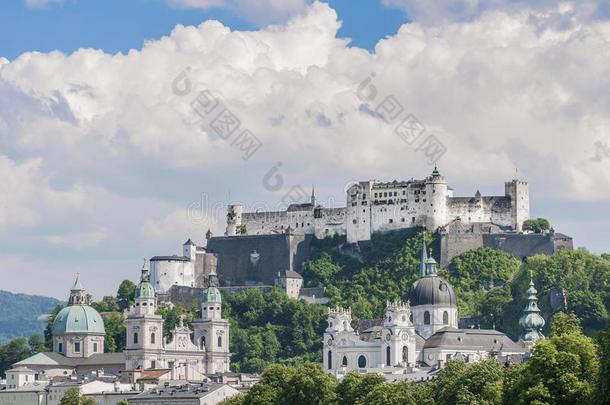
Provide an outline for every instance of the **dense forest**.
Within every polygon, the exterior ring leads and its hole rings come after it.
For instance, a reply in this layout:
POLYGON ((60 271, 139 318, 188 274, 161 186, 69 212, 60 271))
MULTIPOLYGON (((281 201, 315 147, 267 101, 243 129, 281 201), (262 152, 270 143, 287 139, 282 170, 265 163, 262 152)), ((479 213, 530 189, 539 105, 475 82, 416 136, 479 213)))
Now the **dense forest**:
POLYGON ((50 313, 52 308, 62 302, 54 298, 35 295, 17 294, 6 291, 0 290, 0 318, 0 343, 6 343, 13 339, 20 337, 28 337, 35 333, 42 333, 48 320, 43 316, 50 313))
MULTIPOLYGON (((591 337, 606 324, 610 307, 610 255, 595 255, 581 249, 576 251, 562 250, 551 256, 535 256, 522 263, 509 254, 487 248, 479 248, 456 256, 448 268, 439 272, 454 286, 461 316, 472 316, 481 328, 497 328, 516 340, 521 332, 517 322, 525 305, 525 292, 531 274, 539 292, 539 303, 547 324, 543 332, 548 335, 553 314, 549 302, 548 291, 554 287, 565 289, 569 311, 579 317, 584 335, 591 337)), ((437 235, 426 233, 418 228, 374 236, 370 242, 358 249, 345 245, 345 238, 337 237, 313 241, 311 258, 303 264, 301 272, 307 286, 326 286, 331 306, 351 307, 354 320, 382 317, 386 300, 407 299, 411 282, 416 281, 423 236, 438 262, 439 241, 437 235)), ((322 305, 312 305, 289 298, 278 289, 264 294, 255 288, 240 293, 223 296, 223 316, 231 321, 231 369, 237 372, 261 372, 270 365, 302 366, 308 362, 321 362, 322 335, 326 326, 327 308, 322 305)), ((103 316, 107 333, 105 348, 106 352, 121 351, 125 345, 125 324, 122 311, 131 303, 135 285, 126 279, 120 285, 115 296, 107 296, 92 304, 103 316)), ((196 301, 189 309, 177 305, 171 309, 160 307, 157 312, 165 318, 164 334, 169 337, 169 332, 178 322, 180 315, 184 313, 187 326, 200 315, 196 301)), ((53 310, 41 345, 31 349, 24 338, 18 346, 21 356, 50 347, 52 322, 56 313, 61 309, 61 304, 53 310)), ((6 361, 0 366, 7 367, 12 363, 6 361)), ((20 356, 11 356, 11 361, 20 356)))

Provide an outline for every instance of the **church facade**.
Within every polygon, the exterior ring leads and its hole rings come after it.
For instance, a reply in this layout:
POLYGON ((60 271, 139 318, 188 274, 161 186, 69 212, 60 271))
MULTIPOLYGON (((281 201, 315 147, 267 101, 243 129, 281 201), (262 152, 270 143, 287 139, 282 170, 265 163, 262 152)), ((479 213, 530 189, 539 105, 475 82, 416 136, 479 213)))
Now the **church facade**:
POLYGON ((516 343, 503 333, 493 330, 471 329, 458 329, 458 312, 455 294, 452 286, 437 274, 436 261, 427 254, 424 241, 418 279, 412 285, 406 302, 388 302, 384 319, 360 321, 356 328, 352 327, 351 309, 337 308, 328 310, 328 326, 324 334, 323 350, 324 369, 329 373, 340 375, 350 370, 388 368, 415 368, 420 366, 441 367, 449 359, 461 359, 467 362, 476 362, 492 357, 503 359, 513 356, 522 356, 529 351, 534 341, 541 337, 540 330, 544 324, 536 305, 535 290, 532 283, 528 289, 529 301, 521 324, 528 332, 516 343))

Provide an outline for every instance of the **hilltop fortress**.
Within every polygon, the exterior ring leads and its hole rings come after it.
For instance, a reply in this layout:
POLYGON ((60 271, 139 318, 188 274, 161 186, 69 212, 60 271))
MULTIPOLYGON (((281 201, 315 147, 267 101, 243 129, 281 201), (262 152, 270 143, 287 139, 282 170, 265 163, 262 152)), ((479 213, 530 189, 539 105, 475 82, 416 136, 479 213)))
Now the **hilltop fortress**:
MULTIPOLYGON (((345 234, 349 250, 358 255, 361 245, 368 243, 374 234, 416 227, 423 227, 440 235, 440 267, 446 268, 453 258, 463 252, 483 246, 508 252, 521 260, 534 254, 552 254, 562 248, 572 249, 572 238, 552 231, 537 234, 522 232, 523 222, 530 217, 529 187, 527 182, 514 179, 505 183, 503 196, 482 196, 478 191, 470 197, 454 197, 445 177, 436 169, 423 180, 394 181, 385 183, 378 181, 362 181, 349 187, 346 192, 346 207, 326 208, 317 202, 313 191, 310 199, 307 203, 291 204, 285 211, 265 212, 245 212, 242 205, 228 205, 226 235, 216 236, 206 232, 206 246, 197 246, 189 239, 182 247, 182 255, 156 256, 151 259, 151 282, 157 291, 169 294, 172 300, 183 300, 187 306, 203 287, 211 270, 216 269, 222 288, 271 286, 275 284, 285 286, 298 281, 301 264, 310 257, 311 240, 345 234)), ((308 288, 295 289, 294 295, 314 302, 320 299, 323 292, 308 288)))
POLYGON ((448 186, 447 179, 435 168, 431 175, 422 180, 394 181, 387 183, 376 181, 363 181, 349 187, 346 193, 346 208, 326 208, 317 204, 313 190, 310 203, 292 204, 283 212, 243 212, 243 205, 230 205, 228 209, 226 236, 233 236, 241 234, 256 235, 264 235, 291 232, 295 234, 314 235, 319 239, 337 234, 346 235, 348 244, 370 240, 372 234, 413 227, 423 227, 432 232, 439 231, 456 220, 466 225, 475 224, 489 224, 503 232, 521 232, 523 222, 529 218, 529 188, 527 182, 514 180, 505 183, 505 194, 501 196, 483 196, 478 192, 472 197, 454 197, 452 188, 448 186))

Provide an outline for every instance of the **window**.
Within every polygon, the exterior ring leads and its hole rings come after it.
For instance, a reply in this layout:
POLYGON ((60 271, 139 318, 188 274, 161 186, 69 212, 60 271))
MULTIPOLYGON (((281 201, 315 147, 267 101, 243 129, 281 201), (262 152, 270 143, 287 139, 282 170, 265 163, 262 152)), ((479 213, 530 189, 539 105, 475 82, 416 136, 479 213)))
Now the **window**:
POLYGON ((430 323, 430 315, 429 311, 425 311, 424 314, 424 323, 425 325, 429 325, 430 323))
POLYGON ((155 333, 151 333, 151 344, 155 344, 155 333))
POLYGON ((349 366, 348 365, 348 360, 346 356, 344 356, 342 361, 342 365, 345 367, 349 366))
POLYGON ((202 349, 205 348, 205 336, 202 336, 200 340, 200 346, 202 349))
POLYGON ((80 353, 80 342, 75 342, 74 345, 74 352, 76 353, 80 353))
POLYGON ((360 355, 358 359, 358 367, 361 368, 365 368, 367 363, 365 356, 361 355, 360 355))
POLYGON ((96 349, 98 348, 97 343, 93 343, 93 351, 95 354, 98 350, 96 349))
POLYGON ((151 361, 151 368, 154 369, 156 368, 156 361, 152 360, 154 361, 151 361))
POLYGON ((134 344, 138 344, 138 334, 136 331, 133 335, 133 342, 134 344))
POLYGON ((220 335, 218 338, 218 346, 219 348, 222 347, 222 338, 220 335))
POLYGON ((60 341, 60 343, 58 343, 58 351, 59 353, 63 353, 63 345, 60 341))
POLYGON ((444 311, 443 314, 443 324, 448 325, 449 320, 449 316, 447 311, 444 311))
POLYGON ((389 223, 393 223, 393 219, 389 219, 389 223))
POLYGON ((386 348, 386 366, 391 366, 391 351, 389 346, 387 347, 386 348))
POLYGON ((329 370, 332 369, 332 352, 329 350, 327 354, 328 366, 327 366, 329 370))

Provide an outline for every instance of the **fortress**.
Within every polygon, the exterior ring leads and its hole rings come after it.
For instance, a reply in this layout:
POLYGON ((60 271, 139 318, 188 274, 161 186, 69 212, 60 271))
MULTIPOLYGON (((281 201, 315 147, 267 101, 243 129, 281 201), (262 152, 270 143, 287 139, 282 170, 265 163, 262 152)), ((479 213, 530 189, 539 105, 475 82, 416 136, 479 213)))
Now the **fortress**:
MULTIPOLYGON (((174 299, 181 298, 187 305, 196 292, 206 287, 205 282, 212 268, 217 271, 220 286, 231 289, 270 286, 277 284, 287 286, 288 280, 283 280, 278 274, 298 274, 302 263, 309 258, 312 240, 344 234, 347 241, 356 251, 375 234, 415 227, 423 227, 440 235, 440 267, 446 268, 453 258, 463 252, 483 246, 508 252, 520 259, 537 254, 552 254, 562 248, 572 249, 572 238, 552 231, 536 234, 522 232, 523 222, 530 217, 529 187, 527 182, 514 180, 505 183, 503 196, 482 196, 478 191, 470 197, 455 197, 445 177, 436 169, 423 180, 394 181, 385 183, 378 181, 362 181, 349 187, 346 192, 346 207, 327 208, 318 203, 313 191, 309 202, 290 205, 285 211, 265 212, 245 212, 242 205, 233 204, 228 207, 226 232, 224 236, 214 236, 209 230, 206 234, 206 246, 197 246, 189 239, 182 247, 182 255, 156 256, 151 259, 151 282, 157 292, 166 293, 174 299)), ((320 292, 301 288, 300 292, 292 294, 314 301, 321 298, 320 292)))
POLYGON ((452 188, 448 186, 447 179, 435 168, 431 175, 422 180, 394 181, 387 183, 376 181, 363 181, 349 187, 346 193, 346 208, 326 208, 317 204, 313 190, 310 203, 290 205, 285 212, 243 212, 243 205, 229 205, 227 219, 226 236, 245 235, 262 235, 287 233, 314 235, 319 239, 337 234, 346 235, 348 244, 370 240, 372 234, 413 227, 423 227, 432 232, 437 231, 457 220, 464 224, 489 224, 503 232, 511 231, 516 232, 521 231, 523 222, 529 218, 529 188, 527 182, 514 180, 505 183, 505 194, 501 196, 483 196, 478 192, 472 197, 454 197, 452 188))

